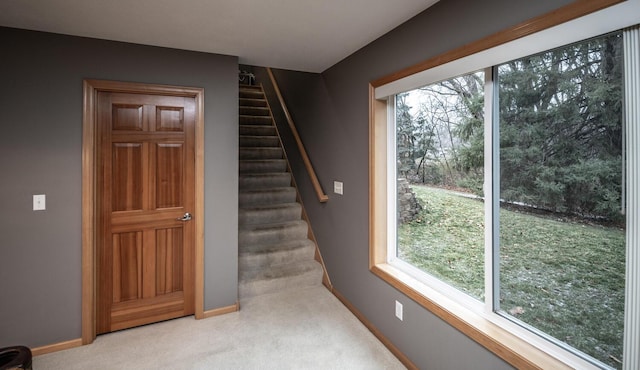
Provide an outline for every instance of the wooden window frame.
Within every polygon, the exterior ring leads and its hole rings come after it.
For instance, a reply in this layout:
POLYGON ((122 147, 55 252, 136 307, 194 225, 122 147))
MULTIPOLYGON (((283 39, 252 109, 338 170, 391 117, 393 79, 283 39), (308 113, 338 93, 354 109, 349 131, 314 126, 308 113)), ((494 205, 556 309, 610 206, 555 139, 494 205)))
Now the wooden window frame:
POLYGON ((388 245, 387 238, 388 217, 387 202, 389 188, 387 179, 388 159, 387 155, 389 114, 387 99, 376 98, 376 89, 430 69, 501 45, 623 2, 619 0, 578 0, 556 10, 484 38, 371 82, 369 86, 369 167, 370 197, 369 201, 370 215, 369 223, 370 237, 369 267, 371 272, 425 308, 514 367, 540 369, 598 368, 593 364, 565 350, 551 344, 531 333, 523 334, 525 330, 516 325, 502 322, 498 323, 490 318, 487 312, 481 312, 425 284, 421 281, 387 262, 388 245))

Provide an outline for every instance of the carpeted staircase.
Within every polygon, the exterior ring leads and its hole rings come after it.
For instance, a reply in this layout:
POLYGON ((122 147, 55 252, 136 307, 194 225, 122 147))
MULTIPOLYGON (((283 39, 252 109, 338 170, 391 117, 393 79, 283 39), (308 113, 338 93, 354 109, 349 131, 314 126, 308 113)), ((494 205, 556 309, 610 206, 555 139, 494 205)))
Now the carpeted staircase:
POLYGON ((239 93, 240 99, 239 200, 239 296, 243 298, 280 291, 284 289, 298 289, 322 284, 323 269, 315 259, 315 243, 308 238, 308 225, 301 217, 301 204, 297 202, 296 192, 273 120, 261 86, 240 85, 239 93))

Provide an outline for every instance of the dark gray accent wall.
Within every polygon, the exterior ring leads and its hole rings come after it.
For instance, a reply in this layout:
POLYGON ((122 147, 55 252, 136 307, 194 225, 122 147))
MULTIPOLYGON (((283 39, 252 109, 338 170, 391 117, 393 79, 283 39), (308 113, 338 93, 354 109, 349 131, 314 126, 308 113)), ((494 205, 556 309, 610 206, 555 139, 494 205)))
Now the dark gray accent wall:
POLYGON ((19 344, 35 347, 81 338, 81 192, 82 108, 83 79, 101 79, 198 87, 205 88, 205 310, 234 305, 237 300, 237 191, 238 116, 237 57, 192 52, 5 28, 0 28, 1 49, 0 65, 0 347, 19 344), (46 194, 46 211, 31 211, 33 194, 46 194))
POLYGON ((275 74, 293 117, 323 186, 330 196, 327 204, 318 203, 302 166, 294 156, 290 158, 298 184, 333 285, 389 339, 421 369, 508 369, 509 365, 399 292, 371 273, 368 268, 369 244, 368 205, 369 147, 368 86, 369 82, 558 8, 571 2, 554 0, 529 1, 525 0, 490 0, 484 1, 444 0, 320 74, 315 74, 278 70, 275 74), (404 304, 404 321, 397 320, 394 315, 395 299, 404 304), (344 195, 333 194, 333 180, 344 182, 344 195))

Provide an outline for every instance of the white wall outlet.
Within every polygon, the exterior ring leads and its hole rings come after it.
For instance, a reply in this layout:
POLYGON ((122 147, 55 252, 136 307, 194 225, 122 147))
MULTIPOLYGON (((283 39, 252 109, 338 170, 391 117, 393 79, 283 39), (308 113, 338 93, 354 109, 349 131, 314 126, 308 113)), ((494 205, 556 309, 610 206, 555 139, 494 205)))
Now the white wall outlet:
POLYGON ((334 193, 338 194, 343 195, 343 182, 335 181, 334 182, 334 193))
POLYGON ((46 210, 46 196, 43 194, 39 195, 33 195, 33 210, 35 211, 46 210))
POLYGON ((399 301, 395 301, 395 314, 396 316, 399 320, 403 321, 403 306, 399 301))

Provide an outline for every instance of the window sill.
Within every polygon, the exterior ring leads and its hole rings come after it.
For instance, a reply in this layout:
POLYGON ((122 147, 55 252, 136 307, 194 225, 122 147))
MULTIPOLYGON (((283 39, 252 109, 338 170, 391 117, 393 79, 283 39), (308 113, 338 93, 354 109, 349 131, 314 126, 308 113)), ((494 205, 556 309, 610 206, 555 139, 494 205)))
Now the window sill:
POLYGON ((467 336, 511 365, 519 369, 599 369, 596 366, 562 349, 523 329, 519 330, 515 329, 516 325, 503 318, 489 319, 486 314, 475 311, 448 297, 432 288, 398 268, 386 263, 372 265, 371 272, 467 336))

